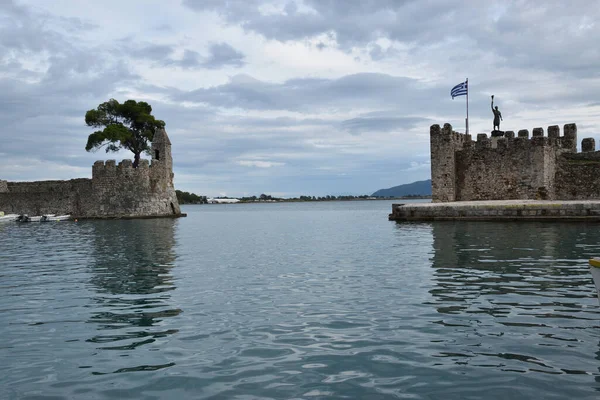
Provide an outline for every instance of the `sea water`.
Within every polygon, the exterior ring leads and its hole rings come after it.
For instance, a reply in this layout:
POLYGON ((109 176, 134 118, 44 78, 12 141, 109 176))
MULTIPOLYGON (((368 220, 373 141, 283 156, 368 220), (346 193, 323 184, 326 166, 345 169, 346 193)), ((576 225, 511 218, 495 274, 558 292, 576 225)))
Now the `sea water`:
POLYGON ((188 218, 170 219, 93 221, 16 224, 0 223, 0 399, 167 399, 190 398, 236 399, 398 398, 429 399, 585 399, 600 398, 600 308, 586 260, 600 255, 599 226, 585 223, 447 222, 399 224, 386 220, 392 206, 390 201, 279 203, 183 206, 188 218))

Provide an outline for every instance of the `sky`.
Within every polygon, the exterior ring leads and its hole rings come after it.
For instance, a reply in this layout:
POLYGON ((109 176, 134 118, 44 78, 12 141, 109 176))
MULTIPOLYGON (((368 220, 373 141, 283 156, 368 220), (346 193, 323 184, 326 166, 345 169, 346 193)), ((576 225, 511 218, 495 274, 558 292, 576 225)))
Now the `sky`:
POLYGON ((176 189, 208 196, 241 196, 360 195, 430 177, 429 126, 451 122, 455 130, 465 132, 466 97, 450 98, 450 88, 468 78, 470 133, 490 133, 492 127, 491 94, 503 115, 502 130, 516 130, 577 123, 579 140, 585 137, 600 139, 600 1, 585 0, 561 1, 327 0, 0 0, 0 179, 19 181, 89 178, 94 160, 133 158, 131 153, 85 152, 86 137, 95 130, 84 123, 85 112, 110 99, 147 101, 158 119, 164 120, 172 145, 176 189))

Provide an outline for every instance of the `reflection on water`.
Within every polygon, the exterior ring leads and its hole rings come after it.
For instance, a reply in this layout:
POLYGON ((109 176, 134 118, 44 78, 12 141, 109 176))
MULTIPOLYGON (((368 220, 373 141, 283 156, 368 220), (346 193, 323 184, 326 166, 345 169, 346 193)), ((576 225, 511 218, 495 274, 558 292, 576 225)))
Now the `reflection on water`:
POLYGON ((438 356, 451 359, 455 364, 494 367, 504 371, 525 372, 541 372, 551 374, 591 374, 598 369, 583 362, 578 344, 583 330, 592 334, 598 329, 599 312, 593 299, 595 295, 586 259, 600 253, 600 245, 592 227, 581 224, 518 223, 442 222, 432 224, 434 253, 432 264, 435 285, 430 289, 434 305, 441 317, 438 323, 449 328, 442 342, 452 346, 452 350, 442 351, 438 356))
MULTIPOLYGON (((138 349, 135 355, 139 358, 139 346, 147 346, 149 351, 156 350, 156 341, 177 332, 177 328, 169 328, 168 318, 179 315, 183 310, 171 305, 169 291, 176 289, 171 272, 175 262, 174 245, 174 226, 177 222, 171 219, 153 219, 137 221, 101 221, 93 223, 93 257, 91 282, 96 292, 92 299, 96 302, 89 322, 96 324, 98 333, 87 341, 96 344, 98 349, 118 351, 114 356, 131 356, 130 350, 138 349)), ((137 366, 134 362, 132 367, 120 367, 108 372, 126 372, 138 370, 154 370, 174 365, 173 361, 151 365, 144 363, 137 366)))

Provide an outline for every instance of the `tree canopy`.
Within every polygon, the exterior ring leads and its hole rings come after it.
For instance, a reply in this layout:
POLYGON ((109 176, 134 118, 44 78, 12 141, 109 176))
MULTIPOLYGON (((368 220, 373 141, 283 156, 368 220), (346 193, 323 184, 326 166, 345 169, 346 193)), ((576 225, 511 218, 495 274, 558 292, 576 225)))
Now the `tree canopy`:
POLYGON ((86 145, 86 151, 90 151, 105 147, 106 152, 115 152, 123 148, 134 153, 133 168, 137 167, 139 163, 141 152, 148 152, 156 130, 165 126, 165 122, 157 119, 151 114, 152 108, 148 103, 134 100, 128 100, 121 104, 116 99, 110 99, 109 101, 102 103, 96 108, 86 112, 85 121, 88 126, 102 129, 90 134, 86 145))

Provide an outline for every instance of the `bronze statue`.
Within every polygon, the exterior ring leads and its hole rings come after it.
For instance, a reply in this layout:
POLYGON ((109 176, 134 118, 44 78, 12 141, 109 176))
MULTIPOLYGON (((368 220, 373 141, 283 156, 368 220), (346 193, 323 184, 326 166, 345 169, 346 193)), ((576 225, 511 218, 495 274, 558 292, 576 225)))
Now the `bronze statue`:
POLYGON ((494 130, 500 130, 500 121, 502 120, 502 116, 497 105, 494 109, 493 101, 494 99, 494 95, 491 95, 491 105, 492 111, 494 114, 494 118, 493 122, 494 126, 494 130))

